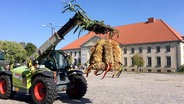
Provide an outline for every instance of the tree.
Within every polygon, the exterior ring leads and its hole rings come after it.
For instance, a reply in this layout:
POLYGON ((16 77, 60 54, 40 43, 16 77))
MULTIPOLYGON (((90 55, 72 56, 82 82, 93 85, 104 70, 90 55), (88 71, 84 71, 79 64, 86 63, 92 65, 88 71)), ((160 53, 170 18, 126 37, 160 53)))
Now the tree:
POLYGON ((18 62, 23 62, 27 57, 26 52, 22 45, 21 44, 17 42, 7 41, 0 41, 0 47, 1 45, 0 50, 4 50, 5 52, 5 60, 12 62, 14 62, 16 60, 18 62))
POLYGON ((73 59, 72 55, 69 55, 68 58, 69 64, 72 65, 73 63, 73 59))
POLYGON ((26 45, 26 42, 20 42, 20 43, 25 49, 26 45))
POLYGON ((133 65, 137 66, 137 69, 139 71, 138 69, 140 68, 140 69, 144 66, 144 62, 143 57, 138 55, 139 54, 135 54, 133 57, 133 65))
POLYGON ((27 43, 27 45, 25 47, 26 52, 28 57, 32 55, 35 51, 37 48, 35 45, 31 43, 27 43))

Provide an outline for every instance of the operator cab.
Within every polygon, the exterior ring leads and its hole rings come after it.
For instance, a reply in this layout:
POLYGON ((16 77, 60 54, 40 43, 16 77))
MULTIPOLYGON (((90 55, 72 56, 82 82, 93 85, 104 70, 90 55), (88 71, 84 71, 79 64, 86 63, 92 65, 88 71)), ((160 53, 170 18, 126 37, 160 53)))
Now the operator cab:
POLYGON ((66 70, 69 66, 67 56, 63 51, 57 50, 59 51, 53 51, 51 52, 47 55, 41 55, 44 57, 39 58, 38 61, 40 65, 40 66, 44 66, 52 71, 62 70, 64 69, 66 70))

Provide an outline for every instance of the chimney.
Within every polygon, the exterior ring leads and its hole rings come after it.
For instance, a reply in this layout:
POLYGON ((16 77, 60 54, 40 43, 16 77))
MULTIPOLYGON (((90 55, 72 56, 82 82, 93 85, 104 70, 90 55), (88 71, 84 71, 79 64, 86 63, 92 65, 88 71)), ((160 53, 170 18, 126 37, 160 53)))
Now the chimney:
POLYGON ((149 18, 148 17, 148 22, 146 23, 154 23, 155 22, 155 18, 153 17, 149 18))

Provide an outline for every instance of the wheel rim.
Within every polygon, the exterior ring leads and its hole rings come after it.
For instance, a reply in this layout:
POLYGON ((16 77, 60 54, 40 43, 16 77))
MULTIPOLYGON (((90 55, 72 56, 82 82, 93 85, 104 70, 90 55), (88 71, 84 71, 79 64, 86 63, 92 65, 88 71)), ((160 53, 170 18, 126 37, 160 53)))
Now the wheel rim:
POLYGON ((5 94, 7 87, 6 82, 3 78, 1 81, 0 79, 0 92, 1 94, 5 94))
POLYGON ((44 98, 46 94, 46 89, 44 84, 42 83, 37 83, 35 86, 34 90, 34 94, 37 100, 41 100, 44 99, 44 98))
POLYGON ((71 88, 73 89, 69 89, 70 93, 74 95, 78 94, 79 89, 77 88, 71 88))
POLYGON ((78 82, 75 78, 73 82, 74 87, 70 89, 69 88, 70 93, 74 94, 74 95, 78 93, 79 89, 77 85, 78 83, 78 82))

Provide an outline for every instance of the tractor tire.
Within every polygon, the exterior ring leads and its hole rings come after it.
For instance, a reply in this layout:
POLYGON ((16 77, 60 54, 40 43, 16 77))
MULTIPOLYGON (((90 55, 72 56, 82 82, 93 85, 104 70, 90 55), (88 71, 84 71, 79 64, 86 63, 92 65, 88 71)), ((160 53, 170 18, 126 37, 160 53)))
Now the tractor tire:
POLYGON ((11 77, 7 75, 1 75, 0 78, 0 98, 5 99, 13 98, 13 97, 15 94, 14 90, 13 92, 12 89, 12 84, 11 77))
POLYGON ((43 76, 38 76, 34 79, 33 80, 31 89, 31 93, 33 101, 37 104, 52 104, 57 97, 57 87, 53 79, 51 78, 47 78, 43 76))
POLYGON ((85 78, 83 77, 85 76, 74 75, 69 77, 70 81, 72 87, 66 90, 67 95, 72 99, 79 99, 83 97, 86 93, 87 89, 87 82, 85 78))

